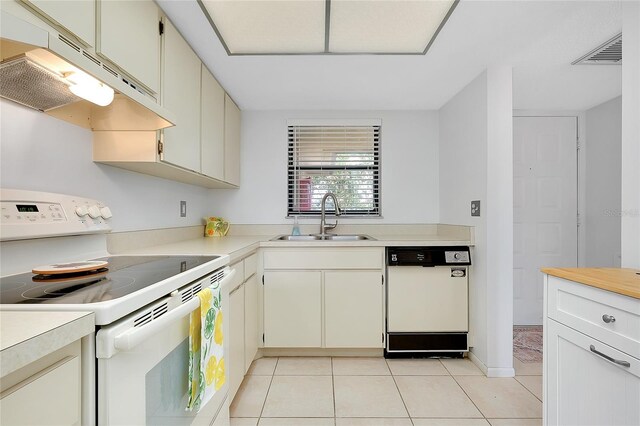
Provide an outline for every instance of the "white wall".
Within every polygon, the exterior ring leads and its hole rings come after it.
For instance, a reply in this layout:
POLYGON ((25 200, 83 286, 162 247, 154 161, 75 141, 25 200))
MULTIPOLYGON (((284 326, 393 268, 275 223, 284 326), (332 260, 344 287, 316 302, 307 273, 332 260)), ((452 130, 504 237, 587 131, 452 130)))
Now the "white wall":
POLYGON ((487 358, 486 300, 487 296, 487 251, 486 216, 483 211, 486 207, 487 191, 487 77, 485 72, 475 79, 439 110, 440 156, 440 222, 474 226, 476 243, 472 258, 473 264, 470 277, 470 330, 473 336, 473 352, 486 366, 487 358), (481 217, 470 217, 470 204, 471 200, 481 200, 481 217))
POLYGON ((640 2, 623 2, 623 48, 622 81, 622 179, 621 234, 622 256, 621 263, 623 267, 634 268, 640 268, 640 166, 640 102, 640 2))
POLYGON ((586 111, 586 140, 584 144, 585 158, 585 216, 582 224, 585 229, 585 267, 620 267, 621 239, 621 221, 620 217, 621 201, 621 142, 622 98, 618 97, 586 111))
POLYGON ((208 215, 207 189, 178 183, 99 164, 92 162, 92 135, 90 131, 8 101, 0 100, 1 127, 0 136, 0 148, 1 160, 0 183, 1 187, 63 193, 97 199, 108 204, 114 215, 111 222, 114 231, 127 231, 197 225, 202 223, 202 217, 208 215), (179 218, 179 200, 187 200, 187 218, 179 218))
MULTIPOLYGON (((287 201, 287 119, 340 119, 373 118, 382 120, 381 153, 382 168, 381 175, 381 203, 382 219, 360 219, 340 217, 340 223, 435 223, 439 221, 438 198, 438 116, 436 111, 243 111, 241 158, 241 188, 237 190, 211 190, 211 214, 221 215, 234 223, 277 224, 292 223, 291 219, 286 219, 287 201)), ((304 223, 318 223, 316 218, 300 220, 304 223)))
POLYGON ((473 355, 486 366, 488 376, 513 376, 512 355, 513 298, 512 287, 513 250, 512 99, 512 80, 511 67, 494 65, 463 89, 440 110, 440 221, 444 223, 455 223, 475 226, 476 245, 473 257, 474 264, 470 279, 470 324, 473 335, 473 355), (481 200, 481 217, 470 217, 470 204, 472 200, 481 200))

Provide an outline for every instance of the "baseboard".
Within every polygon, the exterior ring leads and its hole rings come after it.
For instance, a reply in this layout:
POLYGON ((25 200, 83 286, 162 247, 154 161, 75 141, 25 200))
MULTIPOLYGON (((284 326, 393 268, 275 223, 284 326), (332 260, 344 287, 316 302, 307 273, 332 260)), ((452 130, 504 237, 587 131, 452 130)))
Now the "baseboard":
POLYGON ((488 368, 487 374, 486 372, 487 377, 513 377, 515 376, 515 372, 514 368, 488 368))
POLYGON ((484 373, 482 374, 488 375, 488 369, 484 363, 470 350, 468 353, 468 358, 484 373))
POLYGON ((284 357, 289 356, 323 356, 346 357, 383 357, 383 349, 372 348, 370 349, 357 349, 345 348, 343 349, 337 348, 261 348, 258 357, 271 357, 280 356, 284 357))
POLYGON ((487 367, 472 351, 468 351, 468 358, 488 377, 515 377, 515 372, 514 368, 503 368, 487 367))

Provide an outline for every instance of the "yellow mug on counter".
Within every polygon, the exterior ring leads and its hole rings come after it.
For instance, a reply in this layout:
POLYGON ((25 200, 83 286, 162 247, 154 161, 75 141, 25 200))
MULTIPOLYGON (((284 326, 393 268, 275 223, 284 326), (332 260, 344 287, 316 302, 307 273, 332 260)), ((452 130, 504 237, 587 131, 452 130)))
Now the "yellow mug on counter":
POLYGON ((205 232, 205 237, 226 236, 229 230, 230 225, 227 221, 220 217, 207 217, 203 219, 206 221, 205 232))

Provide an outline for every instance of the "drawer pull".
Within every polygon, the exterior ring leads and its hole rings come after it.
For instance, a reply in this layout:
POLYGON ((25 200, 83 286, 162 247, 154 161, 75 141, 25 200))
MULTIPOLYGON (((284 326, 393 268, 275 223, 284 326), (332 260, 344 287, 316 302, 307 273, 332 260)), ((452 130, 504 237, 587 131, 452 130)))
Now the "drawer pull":
POLYGON ((602 316, 602 320, 606 323, 608 324, 610 323, 614 323, 616 320, 614 316, 605 314, 602 316))
POLYGON ((596 349, 594 345, 590 345, 590 351, 608 360, 609 361, 621 366, 626 367, 630 367, 630 363, 626 361, 621 360, 617 360, 597 350, 596 349))

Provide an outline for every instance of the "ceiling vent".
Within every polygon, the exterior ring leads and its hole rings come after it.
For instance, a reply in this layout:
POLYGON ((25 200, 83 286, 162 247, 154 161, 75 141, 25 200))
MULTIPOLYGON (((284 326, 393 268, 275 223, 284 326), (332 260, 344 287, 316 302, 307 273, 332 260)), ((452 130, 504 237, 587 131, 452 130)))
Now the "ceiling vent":
POLYGON ((622 32, 614 37, 578 59, 571 64, 574 65, 581 64, 604 65, 622 65, 622 32))

